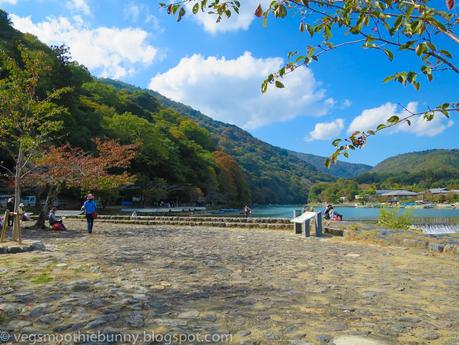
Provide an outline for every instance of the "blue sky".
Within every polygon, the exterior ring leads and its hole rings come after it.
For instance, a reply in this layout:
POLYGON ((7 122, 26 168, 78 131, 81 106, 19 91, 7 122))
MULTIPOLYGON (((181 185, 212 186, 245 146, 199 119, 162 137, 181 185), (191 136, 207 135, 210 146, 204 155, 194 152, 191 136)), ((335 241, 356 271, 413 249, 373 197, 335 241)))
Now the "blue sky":
MULTIPOLYGON (((266 29, 252 14, 259 0, 244 0, 241 16, 232 21, 216 25, 211 17, 185 17, 180 24, 159 9, 158 1, 92 0, 0 0, 0 7, 9 12, 16 27, 22 31, 31 32, 48 44, 64 43, 70 47, 73 57, 88 67, 94 75, 115 78, 146 88, 151 88, 171 98, 189 105, 216 119, 238 125, 262 140, 274 145, 302 152, 326 155, 332 153, 331 140, 346 135, 349 131, 376 124, 389 115, 401 112, 400 104, 416 112, 447 101, 458 101, 459 85, 457 75, 453 72, 438 73, 432 83, 424 83, 420 91, 393 83, 385 84, 381 81, 388 75, 418 63, 409 56, 397 55, 391 64, 382 52, 365 50, 355 47, 346 47, 321 56, 320 61, 290 75, 285 82, 287 87, 281 90, 271 89, 264 95, 259 94, 262 78, 279 68, 290 50, 301 50, 309 43, 307 35, 298 32, 298 19, 271 20, 266 29)), ((418 120, 411 128, 405 127, 374 137, 364 149, 353 154, 348 161, 375 164, 387 157, 406 152, 438 148, 458 148, 459 118, 456 114, 449 120, 440 117, 428 126, 418 120)), ((452 41, 443 40, 443 45, 457 55, 459 50, 452 41)))

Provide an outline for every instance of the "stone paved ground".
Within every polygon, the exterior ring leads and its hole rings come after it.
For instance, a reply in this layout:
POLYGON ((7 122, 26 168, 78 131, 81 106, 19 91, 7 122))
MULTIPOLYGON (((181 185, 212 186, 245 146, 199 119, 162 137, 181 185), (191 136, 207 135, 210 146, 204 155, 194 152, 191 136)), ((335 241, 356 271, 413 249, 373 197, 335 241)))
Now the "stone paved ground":
MULTIPOLYGON (((143 331, 159 336, 166 334, 232 334, 232 344, 326 344, 334 342, 338 344, 432 344, 459 345, 459 260, 457 256, 435 255, 413 249, 386 247, 349 242, 339 239, 305 239, 289 232, 242 229, 235 230, 219 229, 135 226, 96 224, 95 233, 89 237, 82 231, 59 234, 46 233, 44 242, 50 251, 0 256, 0 327, 11 335, 102 331, 106 334, 137 334, 141 340, 143 331), (345 341, 345 335, 377 336, 380 340, 372 342, 345 341)), ((74 230, 83 229, 84 223, 76 221, 67 224, 74 230)))

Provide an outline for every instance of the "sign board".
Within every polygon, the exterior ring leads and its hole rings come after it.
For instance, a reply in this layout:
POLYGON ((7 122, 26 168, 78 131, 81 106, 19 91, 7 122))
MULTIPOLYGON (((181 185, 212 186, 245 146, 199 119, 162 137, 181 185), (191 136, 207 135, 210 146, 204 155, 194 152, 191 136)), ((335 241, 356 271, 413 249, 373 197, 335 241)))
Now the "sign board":
POLYGON ((315 218, 317 213, 315 212, 304 212, 303 214, 297 217, 292 219, 291 222, 296 223, 303 223, 307 220, 309 220, 315 218))

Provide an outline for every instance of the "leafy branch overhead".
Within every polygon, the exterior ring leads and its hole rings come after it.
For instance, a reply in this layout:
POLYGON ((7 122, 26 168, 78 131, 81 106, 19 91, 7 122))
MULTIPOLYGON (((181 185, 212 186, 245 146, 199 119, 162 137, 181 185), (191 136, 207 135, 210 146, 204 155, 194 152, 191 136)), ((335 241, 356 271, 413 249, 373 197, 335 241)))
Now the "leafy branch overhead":
MULTIPOLYGON (((416 90, 420 89, 422 80, 432 81, 436 72, 448 71, 459 74, 459 68, 456 64, 450 47, 459 43, 459 37, 455 31, 459 22, 459 15, 451 11, 455 5, 455 0, 438 1, 424 0, 283 0, 260 3, 254 11, 254 15, 263 20, 263 25, 267 25, 268 19, 273 17, 282 19, 286 17, 299 18, 299 29, 310 43, 303 51, 293 51, 288 54, 288 62, 277 71, 268 75, 261 85, 261 91, 265 93, 270 85, 280 88, 284 88, 283 77, 301 67, 319 60, 321 55, 345 46, 358 45, 365 49, 379 50, 390 62, 397 58, 397 54, 409 54, 417 58, 419 63, 413 70, 399 71, 386 77, 384 82, 392 81, 411 86, 416 90)), ((240 1, 200 0, 184 0, 168 4, 160 3, 161 7, 166 7, 169 14, 176 16, 179 21, 190 10, 195 15, 200 12, 215 16, 217 22, 239 13, 241 5, 240 1)), ((355 133, 346 140, 351 146, 335 144, 343 141, 334 141, 334 146, 339 147, 327 162, 334 162, 341 153, 348 156, 348 150, 362 147, 368 137, 385 128, 404 123, 410 124, 409 119, 414 116, 422 116, 426 121, 430 121, 439 113, 448 116, 457 110, 457 105, 449 100, 444 100, 450 102, 416 114, 409 114, 408 118, 401 119, 388 115, 388 123, 380 125, 376 130, 363 133, 355 133)))

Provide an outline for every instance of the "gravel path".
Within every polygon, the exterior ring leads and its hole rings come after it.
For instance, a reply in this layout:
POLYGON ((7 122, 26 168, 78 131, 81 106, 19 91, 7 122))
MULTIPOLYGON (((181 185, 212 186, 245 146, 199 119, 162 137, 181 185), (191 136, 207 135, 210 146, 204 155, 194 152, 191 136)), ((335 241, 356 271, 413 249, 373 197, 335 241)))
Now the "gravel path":
MULTIPOLYGON (((17 336, 96 332, 125 344, 135 342, 156 344, 177 343, 196 343, 200 342, 242 344, 412 344, 459 345, 459 259, 454 256, 438 256, 411 249, 360 244, 337 239, 306 239, 288 232, 264 230, 136 226, 96 224, 94 234, 88 236, 83 232, 84 222, 72 221, 68 225, 74 231, 60 234, 46 233, 44 241, 49 251, 0 256, 0 330, 0 342, 8 331, 11 342, 31 343, 17 336), (231 335, 231 341, 226 341, 225 334, 231 335), (157 342, 150 342, 153 333, 157 342)), ((91 344, 108 342, 92 342, 80 337, 79 341, 68 338, 62 342, 91 344)), ((55 341, 47 338, 46 344, 55 341)))

